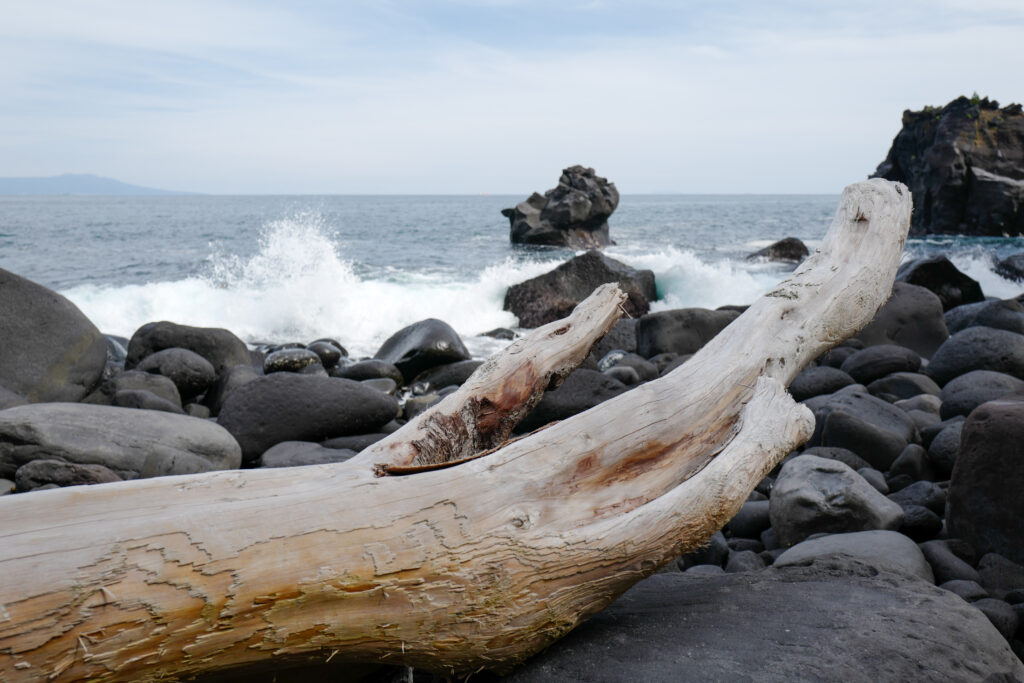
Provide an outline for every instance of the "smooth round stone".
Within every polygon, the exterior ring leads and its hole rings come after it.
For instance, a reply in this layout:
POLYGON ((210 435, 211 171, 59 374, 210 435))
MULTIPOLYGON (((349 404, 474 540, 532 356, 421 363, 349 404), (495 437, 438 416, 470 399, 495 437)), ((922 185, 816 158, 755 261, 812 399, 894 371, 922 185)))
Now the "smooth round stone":
POLYGON ((387 339, 378 350, 374 357, 379 360, 392 364, 402 373, 403 382, 409 383, 420 373, 431 368, 458 361, 470 359, 470 355, 458 334, 452 327, 443 321, 431 318, 417 322, 400 330, 387 339))
POLYGON ((947 383, 942 389, 940 396, 942 403, 940 415, 944 420, 958 415, 968 416, 975 408, 983 403, 1000 398, 1009 394, 1024 392, 1024 380, 1005 373, 986 370, 975 370, 956 377, 947 383))
POLYGON ((119 407, 160 411, 179 414, 185 414, 184 410, 178 405, 145 390, 126 390, 115 392, 111 405, 119 407))
POLYGON ((818 558, 840 555, 860 561, 879 570, 895 571, 917 577, 932 583, 934 578, 931 568, 919 547, 909 538, 898 532, 889 530, 868 530, 858 532, 829 534, 806 540, 795 545, 779 556, 774 564, 776 568, 806 565, 818 558))
POLYGON ((867 387, 870 393, 877 396, 883 394, 895 397, 897 401, 909 399, 922 395, 937 395, 941 392, 939 387, 929 376, 915 372, 894 372, 873 381, 867 387))
POLYGON ((939 587, 945 590, 952 592, 968 602, 972 602, 989 597, 988 592, 981 586, 977 582, 969 580, 951 580, 940 584, 939 587))
POLYGON ((724 568, 727 573, 732 573, 756 571, 765 568, 765 563, 758 553, 751 550, 743 550, 730 553, 724 568))
POLYGON ((912 350, 924 358, 931 358, 935 352, 949 336, 944 319, 942 302, 933 292, 924 287, 897 281, 894 285, 890 298, 878 311, 872 321, 857 334, 867 345, 886 344, 896 344, 912 350))
POLYGON ((128 344, 125 365, 126 369, 132 369, 145 357, 161 350, 169 348, 183 348, 197 353, 212 364, 219 377, 227 368, 237 365, 246 365, 250 363, 250 355, 247 345, 227 329, 194 327, 165 321, 148 323, 135 331, 128 344))
POLYGON ((264 373, 268 375, 277 372, 300 372, 311 366, 322 366, 320 356, 310 350, 303 348, 291 348, 275 351, 268 354, 264 360, 264 373))
POLYGON ((90 485, 120 481, 122 477, 106 467, 98 464, 82 464, 50 459, 42 459, 29 462, 19 468, 15 475, 18 491, 30 491, 49 484, 54 484, 61 487, 83 485, 90 485))
POLYGON ((896 345, 876 345, 864 349, 852 355, 844 361, 840 369, 852 377, 855 381, 866 385, 881 378, 896 372, 916 373, 921 365, 920 355, 905 347, 896 345))
POLYGON ((318 356, 323 367, 328 370, 336 365, 344 354, 341 346, 330 341, 325 340, 321 340, 310 343, 305 349, 313 352, 318 356))
POLYGON ((402 374, 393 364, 374 359, 367 359, 350 364, 337 366, 329 372, 332 377, 348 379, 356 381, 386 377, 393 379, 400 387, 404 382, 402 374))
POLYGON ((916 542, 923 542, 933 539, 941 532, 943 525, 942 519, 932 511, 919 505, 903 505, 904 519, 899 531, 916 542))
POLYGON ((938 384, 943 385, 958 377, 974 370, 987 370, 1009 374, 1020 379, 1024 379, 1024 335, 992 328, 975 326, 965 329, 953 335, 936 351, 926 371, 938 384))
POLYGON ((800 372, 790 385, 789 390, 795 401, 803 401, 809 398, 825 394, 830 394, 854 383, 853 377, 837 368, 823 365, 821 366, 811 366, 800 372))
POLYGON ((981 578, 977 570, 954 552, 948 540, 930 540, 920 544, 920 548, 933 570, 937 583, 943 583, 956 580, 969 581, 980 583, 981 578))
POLYGON ((213 365, 199 354, 184 348, 167 348, 149 355, 142 359, 136 367, 137 370, 161 375, 171 380, 175 385, 183 401, 186 401, 202 394, 217 379, 213 365))
POLYGON ((1013 607, 1002 600, 991 598, 983 598, 971 603, 974 607, 982 611, 996 629, 1008 640, 1012 638, 1017 630, 1019 622, 1017 614, 1013 607))
POLYGON ((396 382, 390 378, 373 378, 375 379, 362 380, 360 383, 381 392, 392 396, 396 393, 398 386, 396 382))

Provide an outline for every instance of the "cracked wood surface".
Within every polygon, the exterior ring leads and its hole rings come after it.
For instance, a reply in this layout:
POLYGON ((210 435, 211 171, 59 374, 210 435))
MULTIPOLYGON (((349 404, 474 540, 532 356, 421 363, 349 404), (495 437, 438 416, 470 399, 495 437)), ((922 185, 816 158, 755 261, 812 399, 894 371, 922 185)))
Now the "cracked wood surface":
POLYGON ((568 320, 546 326, 482 368, 462 390, 375 448, 346 463, 290 469, 218 472, 49 491, 0 498, 0 677, 4 680, 166 680, 243 666, 339 661, 406 664, 444 672, 504 670, 562 635, 677 554, 700 545, 738 510, 754 485, 813 430, 813 417, 783 389, 806 363, 865 324, 889 294, 909 224, 911 195, 900 185, 872 179, 845 189, 835 219, 819 251, 678 369, 583 413, 489 452, 518 418, 553 378, 567 373, 617 317, 618 292, 603 287, 568 320), (468 459, 458 465, 404 476, 378 476, 390 467, 419 466, 468 459))

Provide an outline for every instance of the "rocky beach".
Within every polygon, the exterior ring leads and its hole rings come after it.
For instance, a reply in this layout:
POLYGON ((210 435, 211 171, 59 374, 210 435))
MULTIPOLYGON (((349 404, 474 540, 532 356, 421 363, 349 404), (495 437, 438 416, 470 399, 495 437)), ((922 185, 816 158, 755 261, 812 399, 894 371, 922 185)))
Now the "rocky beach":
MULTIPOLYGON (((1024 680, 1024 296, 993 297, 941 252, 903 260, 889 298, 870 323, 801 370, 788 391, 814 413, 813 436, 761 481, 735 516, 698 551, 678 557, 564 638, 505 677, 511 681, 734 680, 1024 680)), ((467 382, 485 361, 447 321, 427 317, 395 330, 370 354, 349 354, 345 338, 281 339, 262 344, 227 329, 153 319, 126 336, 103 333, 69 298, 12 272, 0 269, 0 492, 4 514, 17 514, 18 501, 51 489, 216 471, 264 469, 342 463, 397 430, 467 382)), ((578 367, 548 391, 514 428, 521 435, 578 414, 675 371, 740 316, 752 300, 715 307, 665 307, 655 271, 631 266, 594 247, 505 289, 503 307, 517 322, 482 334, 498 346, 567 315, 598 286, 614 281, 626 295, 621 318, 578 367)), ((962 97, 943 108, 910 113, 877 176, 906 183, 914 193, 914 232, 1019 235, 1024 229, 1024 117, 1019 106, 962 97)), ((583 166, 566 167, 556 187, 507 209, 511 242, 587 248, 613 244, 608 219, 620 201, 614 185, 583 166)), ((328 662, 318 668, 276 672, 278 681, 340 676, 369 681, 434 680, 433 673, 387 666, 360 672, 328 662)), ((788 268, 812 252, 798 239, 781 238, 749 258, 788 268)), ((1007 287, 1022 281, 1023 252, 993 259, 1007 287)))

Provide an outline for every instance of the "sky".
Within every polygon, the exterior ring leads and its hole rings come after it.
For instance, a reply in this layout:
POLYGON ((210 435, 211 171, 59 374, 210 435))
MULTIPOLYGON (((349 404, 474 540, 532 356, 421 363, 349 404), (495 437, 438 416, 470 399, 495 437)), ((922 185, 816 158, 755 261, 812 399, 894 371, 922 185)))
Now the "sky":
POLYGON ((151 187, 219 194, 524 194, 553 187, 562 168, 576 163, 592 167, 627 193, 834 193, 871 173, 887 152, 904 112, 976 92, 1005 104, 1024 101, 1024 3, 1019 0, 795 0, 738 2, 466 0, 237 2, 225 0, 55 0, 44 2, 0 0, 0 178, 92 173, 151 187))

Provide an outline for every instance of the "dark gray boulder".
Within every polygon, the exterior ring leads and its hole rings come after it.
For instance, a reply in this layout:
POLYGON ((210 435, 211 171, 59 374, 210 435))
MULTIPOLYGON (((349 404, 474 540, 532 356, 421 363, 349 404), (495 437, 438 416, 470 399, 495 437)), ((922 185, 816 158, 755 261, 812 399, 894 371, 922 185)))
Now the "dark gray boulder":
POLYGON ((1012 560, 997 552, 988 552, 983 555, 978 562, 979 583, 994 597, 1002 600, 1009 592, 1024 590, 1024 566, 1012 560))
POLYGON ((338 365, 330 371, 330 376, 358 381, 381 378, 390 378, 400 385, 404 385, 404 379, 401 371, 394 364, 374 359, 366 359, 347 365, 338 365))
POLYGON ((790 385, 789 390, 795 400, 802 401, 815 396, 830 394, 854 383, 854 379, 848 374, 837 368, 826 366, 816 366, 812 365, 801 371, 790 385))
POLYGON ((129 341, 125 363, 126 369, 132 369, 145 357, 162 350, 170 348, 182 348, 187 349, 201 356, 211 363, 217 375, 221 375, 227 368, 237 365, 249 365, 251 360, 248 349, 244 342, 231 332, 221 328, 207 328, 188 326, 166 321, 146 323, 136 331, 129 341))
POLYGON ((858 338, 867 346, 882 344, 895 344, 912 350, 925 358, 931 358, 934 353, 949 336, 945 322, 941 300, 931 290, 904 282, 896 282, 890 297, 873 318, 858 334, 858 338))
POLYGON ((847 448, 863 458, 875 469, 885 472, 907 445, 921 440, 914 420, 900 409, 852 385, 831 395, 819 405, 811 406, 816 418, 816 427, 809 444, 847 448))
POLYGON ((290 467, 325 464, 344 462, 355 455, 357 451, 346 449, 325 447, 320 444, 303 441, 285 441, 271 447, 258 458, 258 467, 265 468, 273 468, 290 467))
POLYGON ((306 349, 317 354, 324 368, 329 370, 338 364, 342 357, 347 357, 347 352, 341 344, 333 340, 327 340, 325 339, 312 342, 306 346, 306 349))
POLYGON ((999 236, 1024 233, 1024 117, 1019 103, 1000 108, 996 101, 985 98, 961 96, 942 107, 926 107, 920 111, 903 112, 902 128, 894 140, 887 157, 876 169, 874 176, 905 183, 913 194, 912 234, 938 233, 999 236))
POLYGON ((975 370, 959 376, 951 380, 943 387, 940 395, 942 402, 940 415, 944 420, 959 415, 966 416, 981 404, 1010 394, 1024 392, 1024 380, 1004 373, 987 370, 975 370))
POLYGON ((849 467, 856 471, 865 468, 871 468, 871 464, 853 452, 847 449, 838 447, 819 447, 810 447, 803 451, 804 454, 811 455, 844 463, 849 467))
POLYGON ((638 320, 636 325, 637 353, 648 359, 662 353, 670 352, 682 355, 695 353, 740 315, 735 311, 723 311, 698 308, 668 310, 645 315, 638 320))
POLYGON ((712 535, 704 546, 690 553, 680 556, 676 562, 679 569, 685 571, 691 567, 701 565, 723 566, 728 557, 730 550, 725 536, 719 531, 712 535))
POLYGON ((267 354, 263 363, 264 374, 270 374, 276 372, 288 372, 301 373, 311 369, 311 366, 323 367, 320 355, 311 350, 303 348, 290 348, 288 349, 281 349, 267 354))
POLYGON ((136 366, 136 370, 164 376, 171 380, 176 387, 183 403, 204 393, 216 378, 216 373, 212 364, 200 355, 187 349, 179 348, 168 348, 146 356, 136 366))
POLYGON ((281 372, 257 378, 235 389, 225 400, 218 417, 218 423, 235 437, 240 445, 244 462, 252 462, 272 446, 285 441, 319 441, 333 437, 373 432, 394 418, 398 411, 398 404, 395 398, 352 380, 281 372))
POLYGON ((946 520, 950 535, 965 538, 981 553, 996 552, 1018 563, 1024 563, 1024 475, 1024 400, 1003 399, 983 404, 973 411, 964 423, 960 449, 949 484, 946 520))
POLYGON ((0 349, 0 386, 29 402, 79 401, 99 383, 107 361, 107 341, 77 307, 60 294, 0 268, 0 349))
POLYGON ((474 360, 465 360, 432 368, 421 373, 414 378, 413 384, 421 390, 416 393, 426 393, 426 391, 438 390, 448 386, 461 385, 482 365, 484 361, 474 360))
POLYGON ((458 334, 452 327, 443 321, 431 318, 414 323, 400 330, 387 339, 378 350, 373 358, 394 365, 402 373, 403 383, 408 385, 420 372, 442 365, 470 359, 470 355, 458 334))
POLYGON ((595 174, 594 169, 576 165, 564 169, 556 187, 541 194, 535 193, 512 208, 503 209, 502 214, 510 220, 510 242, 515 243, 570 247, 576 249, 599 247, 611 244, 607 220, 619 203, 619 194, 614 184, 595 174))
POLYGON ((146 391, 180 408, 182 403, 177 387, 170 378, 137 370, 128 370, 120 373, 111 378, 82 400, 83 403, 102 405, 113 405, 115 395, 120 392, 127 391, 146 391))
POLYGON ((241 462, 241 452, 235 439, 221 427, 209 421, 163 412, 77 403, 46 403, 15 407, 0 412, 0 477, 9 477, 20 467, 36 459, 58 459, 73 463, 103 465, 125 479, 142 478, 237 468, 241 462))
POLYGON ((98 464, 80 464, 54 459, 39 459, 28 462, 19 468, 15 474, 15 479, 18 491, 29 491, 50 484, 54 484, 60 487, 106 483, 121 481, 122 477, 106 467, 98 464))
POLYGON ((1024 305, 1014 299, 986 301, 959 306, 944 313, 948 330, 952 334, 971 326, 981 326, 1002 329, 1024 335, 1024 305))
POLYGON ((808 566, 816 560, 838 556, 854 560, 881 571, 900 573, 916 577, 930 583, 934 582, 933 572, 921 550, 915 542, 901 533, 889 530, 869 530, 845 533, 828 534, 803 541, 787 549, 775 560, 774 567, 808 566))
POLYGON ((943 385, 955 378, 973 370, 987 370, 1005 373, 1024 380, 1024 335, 986 327, 974 326, 965 329, 951 336, 935 353, 926 371, 939 385, 943 385))
POLYGON ((585 369, 577 369, 569 375, 559 387, 545 392, 537 405, 523 419, 514 430, 519 433, 529 432, 555 420, 562 420, 584 411, 626 391, 627 387, 620 382, 599 372, 585 369))
POLYGON ((359 452, 380 440, 387 437, 388 433, 377 432, 373 433, 336 437, 322 441, 320 445, 326 448, 346 449, 359 452))
POLYGON ((977 582, 981 580, 979 573, 967 562, 955 553, 947 540, 930 540, 919 545, 920 549, 931 566, 937 583, 941 584, 953 580, 961 580, 977 582))
POLYGON ((889 500, 869 484, 858 474, 843 463, 810 455, 802 455, 785 462, 773 486, 769 508, 771 524, 782 546, 789 546, 799 542, 816 533, 836 533, 877 529, 897 530, 903 521, 903 512, 899 505, 889 500))
POLYGON ((1024 279, 1024 252, 1020 252, 998 261, 995 266, 995 272, 1003 278, 1018 282, 1024 279))
POLYGON ((840 369, 852 377, 855 381, 866 385, 887 375, 898 372, 916 373, 921 365, 921 358, 916 352, 903 346, 883 344, 867 347, 853 354, 844 361, 840 369))
POLYGON ((149 391, 141 390, 126 389, 115 392, 110 405, 118 407, 160 411, 178 414, 186 414, 183 408, 177 404, 160 397, 149 391))
POLYGON ((746 501, 725 527, 731 532, 733 537, 739 537, 751 539, 759 539, 761 534, 770 526, 769 507, 769 500, 746 501))
POLYGON ((924 394, 938 396, 940 392, 940 387, 929 376, 915 372, 894 372, 871 382, 867 387, 871 394, 877 396, 891 396, 899 400, 908 399, 924 394))
POLYGON ((803 261, 809 254, 809 250, 802 241, 794 237, 786 237, 766 247, 748 255, 746 260, 753 261, 771 261, 797 264, 803 261))
POLYGON ((602 284, 616 282, 628 298, 622 305, 630 316, 636 318, 648 312, 650 302, 657 298, 653 272, 649 270, 636 270, 595 250, 590 250, 561 264, 551 271, 509 287, 505 296, 503 308, 517 316, 521 327, 534 328, 565 317, 583 300, 602 284))
POLYGON ((896 492, 889 494, 888 498, 905 508, 914 505, 921 506, 941 515, 945 513, 946 495, 944 490, 934 482, 924 481, 918 481, 896 492))
POLYGON ((634 586, 617 601, 508 676, 509 683, 660 681, 807 681, 865 683, 936 680, 965 683, 987 680, 1024 680, 1024 666, 985 616, 955 595, 908 575, 883 572, 857 561, 835 556, 816 560, 809 565, 730 574, 683 573, 657 574, 634 586))
POLYGON ((916 259, 902 264, 897 271, 896 280, 925 287, 937 295, 946 311, 961 305, 984 301, 984 295, 979 283, 957 269, 955 265, 942 255, 916 259))
POLYGON ((587 357, 580 366, 586 369, 599 370, 598 364, 610 351, 619 350, 632 353, 636 351, 636 334, 635 330, 636 320, 623 317, 618 320, 609 332, 595 343, 587 357))
POLYGON ((951 475, 959 453, 961 439, 964 422, 962 417, 950 421, 938 432, 928 445, 928 460, 940 480, 948 479, 951 475))
POLYGON ((235 389, 263 375, 259 370, 251 365, 237 365, 229 368, 219 375, 217 379, 204 396, 204 405, 209 408, 211 415, 215 417, 219 414, 225 400, 235 389))

